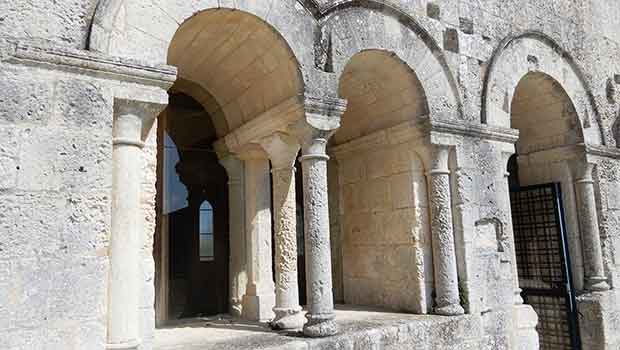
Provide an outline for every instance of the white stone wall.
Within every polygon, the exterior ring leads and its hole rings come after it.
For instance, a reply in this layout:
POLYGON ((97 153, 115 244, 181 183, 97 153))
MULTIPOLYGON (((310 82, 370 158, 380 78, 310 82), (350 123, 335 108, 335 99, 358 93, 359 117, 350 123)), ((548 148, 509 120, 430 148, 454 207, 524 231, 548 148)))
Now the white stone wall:
MULTIPOLYGON (((0 3, 0 339, 7 339, 7 349, 42 348, 99 349, 105 341, 105 319, 108 234, 110 230, 112 107, 117 88, 130 94, 141 84, 100 79, 91 71, 67 71, 59 62, 35 65, 11 59, 16 41, 33 41, 50 48, 95 49, 97 36, 90 33, 97 0, 47 1, 17 0, 0 3)), ((433 114, 476 125, 480 122, 485 96, 496 102, 499 110, 507 113, 513 91, 507 91, 517 77, 506 74, 528 68, 528 56, 535 56, 539 63, 553 62, 558 76, 572 77, 561 82, 575 102, 582 124, 587 118, 599 125, 603 146, 617 147, 612 128, 620 110, 619 21, 620 3, 615 1, 525 0, 442 0, 392 1, 385 5, 332 7, 334 1, 276 2, 284 7, 270 11, 273 1, 211 2, 242 8, 265 18, 284 34, 303 67, 304 80, 309 90, 332 96, 337 93, 338 70, 356 50, 371 48, 396 52, 418 72, 433 114), (489 88, 498 94, 482 96, 493 58, 510 39, 527 32, 540 32, 535 40, 524 40, 512 48, 519 63, 507 66, 489 88), (335 52, 327 53, 327 29, 335 30, 331 44, 335 52), (428 50, 427 42, 434 42, 434 56, 415 56, 428 50), (457 96, 441 96, 449 89, 457 96), (558 46, 549 50, 548 41, 558 46)), ((455 229, 461 291, 470 312, 482 312, 490 348, 505 348, 511 323, 506 262, 495 249, 492 226, 482 219, 497 218, 503 221, 508 214, 497 208, 497 195, 502 193, 504 165, 499 150, 491 143, 465 137, 457 142, 453 165, 455 229), (481 285, 498 294, 483 294, 481 285)), ((120 50, 138 60, 166 57, 167 41, 179 24, 199 8, 196 1, 175 10, 174 2, 132 0, 133 13, 114 23, 115 35, 126 28, 129 37, 118 36, 114 44, 132 43, 131 51, 120 50), (158 18, 165 26, 139 21, 143 18, 158 18)), ((620 281, 620 163, 613 153, 599 158, 595 179, 605 270, 613 287, 620 281)), ((144 290, 142 307, 145 350, 149 345, 152 322, 153 279, 152 242, 154 228, 154 136, 150 137, 145 150, 143 205, 145 216, 143 255, 144 290)), ((586 324, 594 325, 581 335, 590 349, 609 349, 620 345, 620 312, 615 292, 596 297, 583 297, 579 304, 586 324)), ((369 159, 363 178, 338 183, 343 189, 365 181, 369 198, 362 201, 388 217, 403 213, 409 221, 412 208, 390 206, 399 201, 391 187, 413 173, 386 171, 383 157, 369 159)), ((409 300, 389 300, 387 292, 403 285, 381 283, 376 273, 387 272, 388 280, 407 274, 399 257, 379 271, 373 265, 361 271, 368 285, 384 298, 368 302, 399 308, 409 300)), ((408 247, 403 259, 416 258, 408 254, 416 249, 415 240, 397 240, 391 226, 382 227, 383 245, 408 247)), ((364 252, 358 239, 352 246, 360 256, 378 258, 379 250, 364 252)), ((572 258, 578 261, 578 238, 571 237, 572 258)), ((346 252, 347 232, 342 229, 342 250, 346 252)), ((99 1, 101 8, 121 0, 99 1)), ((350 266, 343 262, 341 268, 345 277, 350 266)), ((577 282, 580 265, 573 269, 577 282)))
POLYGON ((107 265, 107 246, 110 223, 112 132, 112 94, 107 82, 101 80, 44 69, 1 63, 0 68, 0 176, 0 311, 2 347, 8 349, 72 349, 101 348, 105 342, 107 265))
POLYGON ((427 190, 423 164, 412 150, 412 144, 405 143, 374 149, 364 150, 338 158, 339 172, 338 189, 341 199, 339 221, 341 229, 342 268, 345 303, 360 305, 381 306, 396 310, 420 313, 429 312, 432 306, 432 264, 427 190))

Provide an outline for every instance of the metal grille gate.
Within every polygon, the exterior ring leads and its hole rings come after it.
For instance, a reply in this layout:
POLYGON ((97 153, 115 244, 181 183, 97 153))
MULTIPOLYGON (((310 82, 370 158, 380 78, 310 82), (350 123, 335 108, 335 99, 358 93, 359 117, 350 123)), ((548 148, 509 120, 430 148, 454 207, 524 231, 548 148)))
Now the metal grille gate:
POLYGON ((523 187, 510 192, 519 283, 522 290, 522 296, 525 302, 533 307, 540 319, 537 328, 540 338, 540 347, 545 350, 568 349, 581 349, 577 325, 577 314, 574 290, 571 279, 570 263, 566 239, 564 217, 560 185, 556 183, 540 185, 523 187))

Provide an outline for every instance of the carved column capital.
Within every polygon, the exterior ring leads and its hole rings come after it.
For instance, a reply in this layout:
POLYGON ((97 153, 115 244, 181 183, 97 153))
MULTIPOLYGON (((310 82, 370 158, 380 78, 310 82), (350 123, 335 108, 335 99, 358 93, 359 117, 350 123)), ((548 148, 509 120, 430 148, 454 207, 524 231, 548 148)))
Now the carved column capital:
POLYGON ((450 147, 452 146, 440 144, 438 145, 432 145, 430 146, 428 162, 428 175, 439 174, 443 174, 447 175, 450 174, 449 165, 449 161, 450 147))
POLYGON ((570 167, 574 178, 576 183, 593 183, 593 179, 592 177, 595 164, 585 159, 577 159, 570 161, 570 167))
POLYGON ((142 147, 147 136, 152 126, 158 115, 162 112, 166 105, 164 104, 119 98, 115 98, 114 103, 114 122, 113 129, 114 145, 121 144, 142 147))
POLYGON ((300 149, 300 145, 295 137, 279 132, 277 132, 267 137, 266 137, 261 140, 261 145, 268 155, 274 170, 285 169, 291 169, 294 165, 295 159, 300 149))

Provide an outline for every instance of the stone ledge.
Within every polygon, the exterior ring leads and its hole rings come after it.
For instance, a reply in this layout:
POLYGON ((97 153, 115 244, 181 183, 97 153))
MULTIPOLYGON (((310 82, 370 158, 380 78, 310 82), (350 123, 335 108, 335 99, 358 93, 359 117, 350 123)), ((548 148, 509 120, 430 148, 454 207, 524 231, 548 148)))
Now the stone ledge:
POLYGON ((62 70, 73 73, 90 75, 96 77, 136 83, 168 89, 176 79, 177 71, 175 67, 166 65, 152 66, 131 60, 108 56, 90 51, 38 45, 27 42, 21 41, 16 43, 10 52, 6 62, 44 68, 62 70))
POLYGON ((393 350, 408 349, 477 349, 482 339, 480 318, 470 315, 454 317, 447 317, 432 315, 422 315, 402 314, 367 308, 348 306, 341 306, 336 309, 337 321, 341 332, 337 335, 329 338, 315 339, 304 338, 298 333, 274 332, 260 324, 241 321, 223 320, 214 321, 196 320, 169 328, 156 330, 155 350, 189 350, 212 349, 232 350, 239 349, 249 350, 253 349, 268 350, 284 349, 311 350, 345 349, 349 350, 376 349, 393 350))

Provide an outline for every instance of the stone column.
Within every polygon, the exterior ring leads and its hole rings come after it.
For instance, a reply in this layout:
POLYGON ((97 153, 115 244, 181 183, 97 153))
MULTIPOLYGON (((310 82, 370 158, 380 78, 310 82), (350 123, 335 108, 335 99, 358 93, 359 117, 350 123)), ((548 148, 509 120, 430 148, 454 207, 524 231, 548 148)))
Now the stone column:
POLYGON ((276 289, 276 304, 274 310, 275 318, 272 322, 272 327, 276 329, 301 329, 304 323, 299 302, 297 267, 296 209, 295 186, 295 173, 294 162, 300 147, 294 138, 284 134, 278 133, 265 139, 262 143, 263 147, 269 155, 272 166, 272 190, 275 227, 275 267, 276 289))
POLYGON ((584 262, 585 278, 585 288, 590 291, 605 291, 610 289, 605 275, 602 257, 602 251, 595 198, 594 182, 592 178, 593 164, 586 161, 573 163, 575 178, 575 186, 577 206, 581 235, 584 262))
POLYGON ((263 322, 267 322, 273 319, 273 308, 275 304, 274 284, 272 276, 271 209, 269 163, 267 156, 263 151, 254 150, 245 152, 241 156, 245 163, 244 169, 245 217, 248 280, 243 301, 243 311, 242 315, 245 319, 263 322))
POLYGON ((151 127, 157 115, 163 107, 162 105, 120 99, 116 99, 114 104, 112 191, 111 228, 109 247, 110 264, 109 268, 107 326, 107 349, 136 349, 140 344, 140 317, 139 310, 142 287, 142 276, 140 251, 144 233, 142 224, 144 219, 141 206, 142 159, 143 137, 151 127))
POLYGON ((444 145, 432 145, 430 165, 428 174, 430 186, 430 201, 433 259, 436 299, 435 313, 442 315, 462 315, 464 311, 460 304, 457 273, 452 211, 451 209, 450 172, 448 167, 449 147, 444 145))
POLYGON ((226 168, 228 179, 229 207, 229 236, 230 256, 229 273, 230 303, 231 313, 233 317, 241 317, 242 313, 242 303, 248 281, 247 276, 245 223, 244 192, 244 162, 232 155, 228 154, 220 158, 220 163, 226 168))
POLYGON ((509 180, 510 174, 507 170, 508 162, 514 151, 509 152, 502 152, 502 164, 504 168, 502 172, 502 181, 504 185, 504 191, 499 191, 498 206, 505 216, 503 223, 505 225, 504 230, 510 245, 510 257, 512 266, 514 295, 514 304, 517 305, 523 304, 523 300, 521 296, 522 291, 519 285, 518 268, 516 254, 516 246, 514 234, 510 196, 509 180))
POLYGON ((308 321, 304 326, 304 334, 311 337, 322 337, 336 334, 338 330, 335 321, 332 287, 331 253, 329 225, 327 175, 327 162, 326 147, 328 134, 318 132, 303 143, 301 160, 303 172, 304 209, 305 237, 306 271, 308 306, 306 317, 308 321))

